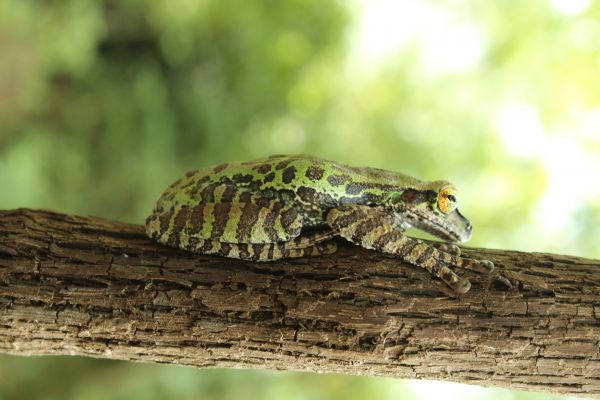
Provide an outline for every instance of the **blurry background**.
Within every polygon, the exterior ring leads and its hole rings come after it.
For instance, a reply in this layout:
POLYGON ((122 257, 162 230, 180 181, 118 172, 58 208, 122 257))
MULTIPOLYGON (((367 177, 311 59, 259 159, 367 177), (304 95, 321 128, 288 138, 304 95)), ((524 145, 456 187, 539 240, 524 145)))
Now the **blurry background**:
MULTIPOLYGON (((186 170, 226 161, 249 159, 276 153, 308 153, 348 163, 396 170, 425 179, 451 179, 461 190, 461 209, 476 227, 469 245, 554 252, 600 258, 600 24, 600 3, 589 0, 552 0, 483 2, 460 0, 413 1, 381 0, 266 0, 249 2, 224 0, 70 0, 47 2, 29 0, 0 0, 0 209, 23 207, 48 208, 70 213, 88 214, 141 223, 162 190, 186 170)), ((207 370, 72 358, 23 358, 0 356, 0 399, 162 399, 176 396, 180 399, 297 399, 432 398, 444 393, 444 398, 547 399, 551 397, 450 384, 311 374, 207 370)))

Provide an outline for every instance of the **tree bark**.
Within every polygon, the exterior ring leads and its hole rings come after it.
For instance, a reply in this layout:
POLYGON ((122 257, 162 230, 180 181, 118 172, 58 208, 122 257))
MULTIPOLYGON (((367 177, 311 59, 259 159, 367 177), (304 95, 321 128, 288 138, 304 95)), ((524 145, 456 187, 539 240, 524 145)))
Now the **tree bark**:
POLYGON ((460 270, 473 284, 467 295, 457 296, 425 271, 387 256, 340 242, 340 248, 335 255, 264 263, 256 263, 188 253, 155 244, 145 237, 143 227, 101 219, 24 209, 0 212, 0 352, 21 355, 75 355, 189 365, 197 367, 261 368, 446 380, 480 385, 600 397, 600 261, 568 256, 498 250, 463 249, 469 256, 491 260, 514 284, 512 290, 495 286, 491 279, 460 270))

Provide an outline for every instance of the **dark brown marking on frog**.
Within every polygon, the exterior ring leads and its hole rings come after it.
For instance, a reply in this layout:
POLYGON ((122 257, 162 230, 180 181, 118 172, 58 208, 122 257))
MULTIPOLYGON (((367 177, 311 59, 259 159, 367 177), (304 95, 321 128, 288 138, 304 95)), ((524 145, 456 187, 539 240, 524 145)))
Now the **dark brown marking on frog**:
POLYGON ((423 263, 424 262, 431 257, 434 251, 434 249, 432 246, 428 246, 419 256, 416 262, 419 264, 423 263))
POLYGON ((214 222, 212 226, 211 238, 217 239, 220 238, 224 231, 228 220, 230 216, 230 212, 232 205, 231 203, 218 203, 214 205, 214 222))
POLYGON ((276 230, 274 227, 276 218, 279 216, 279 213, 283 206, 283 203, 279 202, 272 202, 270 211, 266 214, 265 219, 263 222, 263 228, 269 237, 271 242, 276 242, 280 240, 276 230))
POLYGON ((189 228, 189 232, 191 235, 200 233, 202 229, 204 222, 204 204, 199 204, 192 208, 190 218, 189 228))
POLYGON ((353 239, 359 242, 363 238, 370 232, 375 229, 379 224, 379 222, 371 218, 366 218, 357 225, 353 234, 353 239))
POLYGON ((274 245, 275 244, 270 244, 268 251, 268 257, 269 259, 273 259, 274 245))
POLYGON ((412 251, 415 246, 417 246, 418 242, 414 240, 412 240, 404 244, 400 249, 399 254, 402 258, 406 258, 412 251))
POLYGON ((263 181, 266 183, 271 182, 273 181, 275 177, 275 173, 273 172, 271 172, 264 176, 263 181))
POLYGON ((251 174, 239 174, 239 173, 232 176, 231 179, 233 181, 236 183, 247 183, 251 182, 254 178, 251 174))
POLYGON ((256 260, 260 258, 261 252, 265 245, 263 244, 252 244, 248 246, 251 247, 251 256, 250 256, 252 260, 256 260))
POLYGON ((305 173, 306 177, 313 181, 317 181, 321 179, 324 175, 325 170, 321 168, 316 166, 310 166, 305 173))
POLYGON ((159 235, 167 231, 172 217, 173 215, 173 209, 170 210, 164 213, 159 216, 160 231, 159 235))
POLYGON ((230 164, 226 163, 223 163, 218 165, 213 168, 213 173, 219 173, 225 169, 230 164))
POLYGON ((285 169, 282 174, 282 182, 286 184, 290 184, 294 179, 296 175, 296 168, 292 166, 290 166, 285 169))
POLYGON ((387 232, 377 238, 373 244, 373 246, 377 249, 382 249, 386 244, 398 241, 402 238, 402 232, 398 230, 393 230, 389 232, 387 232))
POLYGON ((188 240, 188 244, 186 247, 186 249, 193 251, 198 251, 198 250, 200 246, 200 241, 198 238, 194 237, 189 237, 188 240))
POLYGON ((335 207, 337 203, 331 195, 323 193, 317 192, 315 189, 307 187, 301 187, 297 189, 297 194, 301 201, 308 204, 322 208, 330 208, 335 207))
POLYGON ((200 198, 197 200, 200 200, 205 203, 211 203, 215 201, 215 196, 214 196, 216 188, 221 185, 217 183, 213 183, 207 185, 203 187, 200 193, 200 198))
POLYGON ((429 190, 425 191, 420 191, 412 189, 405 189, 400 196, 400 198, 404 203, 411 204, 419 204, 423 202, 427 201, 427 197, 436 196, 434 191, 429 190))
POLYGON ((248 191, 245 191, 241 193, 240 192, 238 201, 241 203, 250 203, 252 200, 252 193, 248 191))
POLYGON ((348 195, 357 195, 361 193, 366 189, 370 188, 371 186, 364 184, 355 182, 351 182, 346 185, 346 189, 345 190, 348 195))
MULTIPOLYGON (((224 242, 221 242, 220 245, 220 254, 227 256, 229 255, 232 249, 232 244, 224 242)), ((233 245, 235 245, 234 243, 233 245)))
POLYGON ((285 160, 276 164, 275 167, 276 170, 282 170, 286 168, 289 165, 290 161, 291 160, 285 160))
POLYGON ((224 190, 221 197, 221 202, 232 202, 237 192, 235 188, 230 185, 227 185, 224 190))
POLYGON ((299 212, 297 208, 291 208, 282 212, 280 217, 282 225, 285 229, 290 238, 297 237, 300 233, 302 228, 302 224, 300 223, 300 219, 299 212))
POLYGON ((186 224, 189 219, 189 214, 190 210, 189 207, 182 207, 177 213, 174 220, 173 227, 173 231, 176 232, 182 232, 186 231, 186 224))
POLYGON ((257 167, 257 172, 264 175, 270 171, 271 171, 272 165, 270 164, 263 164, 257 167))
POLYGON ((327 181, 333 186, 338 186, 342 185, 351 179, 350 178, 350 177, 346 175, 331 175, 327 177, 327 181))
POLYGON ((252 232, 252 228, 256 225, 261 207, 254 204, 248 203, 244 203, 246 204, 242 211, 238 225, 237 230, 237 238, 241 241, 248 241, 250 238, 252 232))

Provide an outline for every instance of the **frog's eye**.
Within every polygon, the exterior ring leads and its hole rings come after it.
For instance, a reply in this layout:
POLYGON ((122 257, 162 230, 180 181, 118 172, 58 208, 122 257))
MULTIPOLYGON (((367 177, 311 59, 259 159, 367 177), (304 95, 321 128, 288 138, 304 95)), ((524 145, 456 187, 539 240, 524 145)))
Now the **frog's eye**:
POLYGON ((457 206, 458 201, 457 196, 457 190, 453 187, 445 187, 440 190, 438 194, 437 204, 438 208, 442 213, 447 214, 451 213, 457 206))

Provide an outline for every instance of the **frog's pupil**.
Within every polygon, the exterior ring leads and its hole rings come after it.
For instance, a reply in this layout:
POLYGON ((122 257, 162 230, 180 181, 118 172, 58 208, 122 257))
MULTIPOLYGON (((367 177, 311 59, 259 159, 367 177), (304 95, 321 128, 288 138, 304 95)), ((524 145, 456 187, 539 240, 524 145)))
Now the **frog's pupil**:
POLYGON ((450 194, 451 195, 447 195, 448 200, 450 200, 452 202, 456 202, 456 198, 455 196, 450 194))

